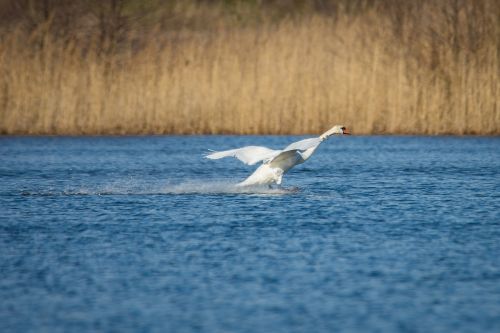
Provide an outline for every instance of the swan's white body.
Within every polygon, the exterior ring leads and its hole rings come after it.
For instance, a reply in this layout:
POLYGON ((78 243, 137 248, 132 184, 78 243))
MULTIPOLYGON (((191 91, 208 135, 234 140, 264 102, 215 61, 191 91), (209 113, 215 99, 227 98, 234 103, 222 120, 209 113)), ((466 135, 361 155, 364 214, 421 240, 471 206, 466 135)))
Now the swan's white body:
POLYGON ((349 134, 344 126, 338 125, 316 138, 305 139, 291 144, 282 150, 275 150, 259 146, 248 146, 240 148, 218 152, 214 152, 206 156, 208 159, 218 159, 226 157, 234 157, 248 165, 253 165, 259 162, 264 163, 256 169, 255 172, 242 182, 237 185, 240 186, 268 185, 275 184, 281 185, 283 175, 296 165, 303 163, 311 156, 323 141, 333 134, 349 134))

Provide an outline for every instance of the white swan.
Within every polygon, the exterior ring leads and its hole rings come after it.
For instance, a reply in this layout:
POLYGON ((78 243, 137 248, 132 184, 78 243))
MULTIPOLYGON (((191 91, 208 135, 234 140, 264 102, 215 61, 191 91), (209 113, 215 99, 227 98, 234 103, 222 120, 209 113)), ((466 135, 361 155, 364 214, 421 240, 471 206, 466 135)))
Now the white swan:
POLYGON ((292 143, 282 150, 274 150, 260 146, 248 146, 240 148, 217 152, 212 152, 205 157, 211 159, 218 159, 226 157, 234 157, 248 165, 253 165, 262 161, 263 163, 255 172, 242 182, 238 183, 238 186, 267 185, 275 184, 281 185, 283 175, 296 165, 303 163, 310 158, 319 145, 330 136, 336 134, 350 134, 344 125, 336 125, 319 137, 306 139, 292 143))

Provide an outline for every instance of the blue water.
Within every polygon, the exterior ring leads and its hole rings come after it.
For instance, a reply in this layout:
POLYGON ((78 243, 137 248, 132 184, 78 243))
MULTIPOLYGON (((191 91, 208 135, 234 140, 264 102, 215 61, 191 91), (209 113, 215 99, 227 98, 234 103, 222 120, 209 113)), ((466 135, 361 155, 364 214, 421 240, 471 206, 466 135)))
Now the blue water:
POLYGON ((326 142, 307 163, 295 168, 284 179, 285 189, 254 189, 241 192, 233 186, 255 169, 234 160, 203 160, 205 149, 224 149, 253 144, 281 148, 299 137, 256 137, 200 136, 192 137, 0 138, 0 332, 142 331, 147 332, 498 332, 500 328, 500 138, 408 137, 335 137, 326 142))

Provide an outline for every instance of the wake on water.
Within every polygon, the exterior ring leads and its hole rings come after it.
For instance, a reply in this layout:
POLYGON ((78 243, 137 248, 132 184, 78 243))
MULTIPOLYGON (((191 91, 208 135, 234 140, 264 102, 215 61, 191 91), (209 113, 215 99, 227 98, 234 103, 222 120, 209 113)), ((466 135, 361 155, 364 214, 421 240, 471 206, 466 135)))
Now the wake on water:
POLYGON ((274 195, 281 195, 297 193, 301 190, 296 187, 279 187, 257 186, 248 186, 244 187, 238 186, 234 183, 230 183, 226 181, 190 181, 179 183, 172 183, 168 182, 160 184, 156 183, 146 183, 134 180, 126 180, 103 185, 97 185, 94 187, 83 186, 74 188, 68 187, 61 190, 53 189, 38 191, 23 190, 21 194, 29 196, 31 195, 46 196, 69 195, 175 195, 198 194, 205 194, 209 195, 218 194, 251 194, 274 195))
POLYGON ((295 193, 299 191, 299 189, 294 187, 292 188, 260 186, 251 186, 241 187, 233 183, 223 182, 185 182, 183 183, 164 186, 163 193, 170 194, 247 194, 284 194, 295 193))

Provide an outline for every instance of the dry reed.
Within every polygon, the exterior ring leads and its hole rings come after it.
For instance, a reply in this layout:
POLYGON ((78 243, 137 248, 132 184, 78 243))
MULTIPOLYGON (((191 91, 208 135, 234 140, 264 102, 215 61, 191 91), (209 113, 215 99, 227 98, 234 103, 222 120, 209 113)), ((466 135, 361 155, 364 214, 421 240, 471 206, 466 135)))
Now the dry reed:
POLYGON ((193 134, 197 133, 280 134, 318 133, 336 123, 348 124, 356 134, 471 134, 500 135, 500 5, 495 0, 463 1, 459 7, 454 1, 426 2, 418 6, 407 6, 400 13, 372 5, 354 14, 339 6, 333 16, 311 11, 297 17, 263 20, 256 24, 235 24, 220 17, 206 30, 184 26, 169 30, 160 26, 144 32, 128 31, 120 41, 105 49, 102 41, 90 38, 84 43, 75 38, 62 38, 51 32, 50 18, 28 33, 22 27, 3 31, 0 41, 0 134, 193 134))

